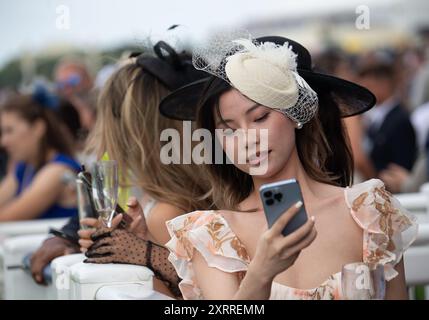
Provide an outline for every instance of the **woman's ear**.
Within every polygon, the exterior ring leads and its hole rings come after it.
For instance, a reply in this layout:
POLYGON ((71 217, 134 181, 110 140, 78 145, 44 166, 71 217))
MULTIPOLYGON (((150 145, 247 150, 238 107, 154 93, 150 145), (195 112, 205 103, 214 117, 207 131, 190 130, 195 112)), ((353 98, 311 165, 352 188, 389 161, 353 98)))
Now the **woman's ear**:
POLYGON ((33 131, 37 138, 41 139, 45 134, 47 129, 46 126, 46 122, 41 119, 39 119, 35 121, 32 126, 33 126, 33 131))

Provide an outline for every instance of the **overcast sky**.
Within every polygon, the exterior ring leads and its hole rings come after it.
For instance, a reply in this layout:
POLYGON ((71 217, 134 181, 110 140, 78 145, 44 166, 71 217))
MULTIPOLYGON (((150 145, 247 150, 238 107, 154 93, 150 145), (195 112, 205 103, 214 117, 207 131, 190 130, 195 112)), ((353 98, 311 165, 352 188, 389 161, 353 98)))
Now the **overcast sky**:
POLYGON ((11 58, 22 50, 38 50, 51 43, 68 43, 89 48, 94 47, 105 47, 113 45, 129 40, 137 42, 149 34, 160 35, 172 24, 184 24, 192 34, 197 36, 211 28, 221 26, 237 26, 250 21, 317 12, 322 12, 345 8, 352 10, 358 5, 365 4, 369 6, 396 0, 235 0, 54 0, 0 0, 0 67, 11 58), (60 5, 65 5, 70 11, 70 30, 57 29, 56 24, 59 15, 56 11, 60 5))

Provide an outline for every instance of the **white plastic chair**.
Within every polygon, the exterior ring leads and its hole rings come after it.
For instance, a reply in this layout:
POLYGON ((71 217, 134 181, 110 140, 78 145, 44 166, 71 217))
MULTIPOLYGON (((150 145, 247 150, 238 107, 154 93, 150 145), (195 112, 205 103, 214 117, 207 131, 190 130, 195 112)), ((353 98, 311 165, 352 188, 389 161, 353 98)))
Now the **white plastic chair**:
POLYGON ((176 300, 163 294, 150 289, 145 285, 139 284, 132 283, 134 284, 112 285, 107 285, 102 287, 97 291, 96 296, 96 300, 176 300))
MULTIPOLYGON (((42 235, 46 236, 50 227, 60 228, 67 222, 68 218, 57 218, 55 219, 51 219, 29 220, 24 221, 4 222, 0 223, 0 298, 4 297, 4 283, 5 279, 4 270, 4 249, 3 244, 6 239, 13 237, 28 235, 42 235)), ((28 242, 29 247, 34 247, 30 240, 29 244, 28 242)), ((25 244, 21 243, 21 248, 23 248, 25 244)), ((32 239, 31 238, 25 238, 28 240, 32 239)))
POLYGON ((418 246, 409 248, 404 255, 405 277, 406 276, 407 285, 411 286, 422 285, 429 285, 429 246, 428 245, 424 246, 418 246))
POLYGON ((123 264, 91 264, 80 262, 70 267, 70 299, 81 300, 92 300, 96 299, 97 293, 101 288, 116 285, 138 284, 150 290, 153 290, 153 272, 149 269, 142 266, 123 264))
POLYGON ((407 286, 411 288, 410 292, 410 296, 413 297, 414 293, 413 287, 418 286, 426 286, 425 291, 426 299, 429 299, 429 223, 421 223, 419 226, 419 230, 417 238, 413 244, 404 254, 404 264, 407 286))
POLYGON ((65 225, 68 220, 67 218, 58 218, 54 219, 50 219, 28 220, 22 221, 4 222, 0 223, 0 241, 12 236, 40 234, 47 234, 50 227, 56 228, 60 228, 65 225))
POLYGON ((71 254, 69 255, 63 256, 55 258, 51 263, 52 277, 52 283, 55 289, 55 298, 59 300, 67 300, 71 299, 70 286, 70 268, 75 264, 81 262, 85 259, 85 254, 71 254))
POLYGON ((418 193, 408 193, 396 194, 395 197, 399 200, 403 207, 418 217, 420 221, 425 222, 429 222, 429 183, 425 183, 427 184, 422 185, 418 193))
POLYGON ((38 285, 32 278, 30 273, 19 266, 22 266, 24 256, 36 250, 46 238, 46 234, 40 235, 27 235, 8 238, 2 243, 3 250, 4 296, 5 299, 23 299, 27 300, 38 299, 53 299, 55 292, 52 288, 52 286, 46 286, 38 285))
POLYGON ((421 246, 429 246, 429 223, 419 223, 418 230, 418 234, 416 240, 413 242, 412 247, 421 246))

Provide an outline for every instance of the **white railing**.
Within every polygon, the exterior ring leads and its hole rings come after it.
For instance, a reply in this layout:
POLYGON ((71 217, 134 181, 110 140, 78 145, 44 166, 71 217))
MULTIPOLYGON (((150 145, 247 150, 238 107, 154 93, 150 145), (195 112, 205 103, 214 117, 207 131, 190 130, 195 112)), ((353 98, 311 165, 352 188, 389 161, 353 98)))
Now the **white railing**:
MULTIPOLYGON (((57 219, 47 219, 6 222, 0 223, 0 298, 5 298, 5 278, 4 271, 6 270, 5 259, 5 251, 4 244, 6 240, 16 237, 28 235, 29 236, 40 235, 46 238, 46 236, 50 227, 60 228, 67 222, 67 218, 61 218, 57 219)), ((13 250, 9 252, 8 260, 10 258, 13 250)), ((32 245, 31 241, 29 241, 30 248, 32 245)), ((23 256, 19 258, 21 263, 23 256)), ((16 275, 16 272, 11 274, 16 275)), ((19 250, 15 253, 18 254, 19 250)), ((25 255, 22 252, 20 254, 25 255)))
POLYGON ((427 184, 422 185, 419 192, 415 193, 410 193, 396 194, 395 196, 406 209, 412 213, 425 218, 429 217, 429 183, 425 183, 427 184))
POLYGON ((0 240, 9 237, 30 234, 47 234, 50 227, 57 228, 61 228, 69 220, 66 218, 59 218, 57 219, 49 219, 31 220, 8 222, 4 222, 0 223, 0 240))
POLYGON ((25 269, 23 262, 24 257, 37 249, 46 238, 48 234, 38 234, 36 235, 25 235, 6 239, 3 243, 3 264, 4 286, 4 299, 12 300, 19 299, 31 300, 40 299, 50 299, 53 292, 48 286, 41 286, 35 283, 29 271, 25 269))

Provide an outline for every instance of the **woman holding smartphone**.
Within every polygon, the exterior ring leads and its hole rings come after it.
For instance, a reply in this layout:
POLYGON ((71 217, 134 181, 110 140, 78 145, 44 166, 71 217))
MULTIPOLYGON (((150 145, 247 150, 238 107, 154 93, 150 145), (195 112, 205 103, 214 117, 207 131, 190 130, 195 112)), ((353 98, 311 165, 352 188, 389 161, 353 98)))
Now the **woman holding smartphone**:
POLYGON ((166 245, 171 250, 170 258, 182 280, 180 288, 185 299, 342 299, 341 284, 341 269, 343 265, 354 262, 377 263, 384 265, 387 283, 386 298, 407 299, 402 255, 418 230, 413 219, 387 191, 380 180, 371 180, 352 186, 353 167, 352 156, 341 118, 365 112, 375 104, 375 98, 367 89, 345 80, 313 72, 310 53, 300 44, 282 37, 264 37, 253 40, 237 38, 213 41, 215 48, 203 47, 195 50, 193 60, 196 67, 213 75, 209 81, 202 81, 183 87, 164 99, 160 106, 161 114, 177 119, 189 118, 193 92, 202 91, 197 111, 197 126, 207 129, 223 143, 223 159, 242 153, 247 154, 245 163, 234 160, 232 164, 205 164, 212 186, 210 194, 218 211, 195 211, 166 222, 172 239, 166 245), (293 204, 269 229, 259 193, 260 186, 286 179, 295 179, 299 182, 303 200, 293 204), (282 231, 304 204, 309 218, 300 228, 284 236, 282 231), (252 129, 256 130, 256 140, 245 136, 252 129), (234 143, 240 134, 244 135, 245 144, 234 143), (256 168, 265 166, 265 170, 253 174, 256 168), (412 238, 402 238, 406 229, 412 238), (182 97, 183 105, 177 105, 178 97, 182 97), (217 129, 224 129, 222 136, 217 129))

